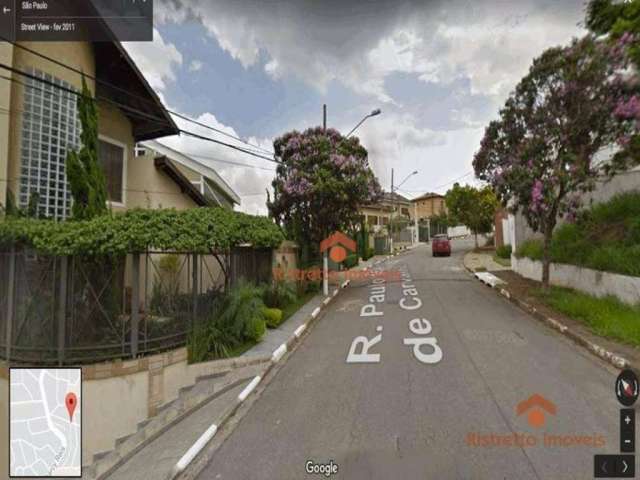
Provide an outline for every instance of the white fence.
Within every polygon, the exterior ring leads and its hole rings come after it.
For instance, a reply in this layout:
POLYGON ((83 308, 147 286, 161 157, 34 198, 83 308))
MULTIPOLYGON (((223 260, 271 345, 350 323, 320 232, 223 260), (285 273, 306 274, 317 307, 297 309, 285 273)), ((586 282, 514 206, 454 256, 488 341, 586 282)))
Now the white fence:
MULTIPOLYGON (((597 297, 603 297, 609 295, 615 296, 624 302, 633 305, 640 304, 640 277, 635 277, 600 271, 564 264, 550 264, 550 284, 576 289, 597 297)), ((542 262, 525 258, 518 258, 512 254, 512 267, 515 272, 529 279, 540 281, 542 277, 542 262)))

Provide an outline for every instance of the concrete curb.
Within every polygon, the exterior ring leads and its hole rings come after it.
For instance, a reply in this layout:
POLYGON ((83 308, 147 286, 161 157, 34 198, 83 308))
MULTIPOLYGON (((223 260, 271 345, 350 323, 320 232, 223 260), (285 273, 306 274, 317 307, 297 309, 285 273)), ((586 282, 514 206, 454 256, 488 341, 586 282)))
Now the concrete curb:
POLYGON ((166 480, 174 480, 180 478, 187 470, 193 461, 211 441, 215 435, 225 423, 237 410, 250 395, 271 370, 284 356, 287 352, 292 350, 295 345, 300 342, 305 331, 308 331, 310 326, 318 319, 319 315, 337 296, 339 291, 345 288, 350 284, 350 280, 345 280, 334 292, 325 298, 320 306, 313 310, 306 321, 297 328, 285 343, 282 344, 274 350, 266 370, 259 376, 254 377, 239 395, 236 402, 221 415, 217 422, 209 427, 176 463, 171 472, 166 478, 166 480))
POLYGON ((585 348, 591 353, 615 367, 619 369, 631 368, 636 371, 640 371, 639 366, 632 363, 623 357, 613 352, 609 351, 597 344, 593 342, 580 333, 570 328, 556 319, 548 316, 539 311, 533 306, 522 300, 513 296, 508 290, 502 287, 500 283, 493 284, 480 276, 465 264, 465 269, 482 282, 494 289, 502 296, 519 307, 519 308, 572 340, 577 344, 585 348))

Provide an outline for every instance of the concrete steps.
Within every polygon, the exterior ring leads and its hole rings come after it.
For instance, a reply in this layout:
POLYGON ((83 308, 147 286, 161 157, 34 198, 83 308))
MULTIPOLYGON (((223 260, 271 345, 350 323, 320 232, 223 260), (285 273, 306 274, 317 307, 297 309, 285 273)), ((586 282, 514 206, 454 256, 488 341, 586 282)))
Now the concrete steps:
POLYGON ((83 479, 95 480, 109 477, 145 447, 180 422, 228 391, 246 383, 265 367, 266 363, 258 363, 214 374, 198 377, 195 384, 181 389, 177 399, 161 407, 155 416, 138 424, 136 433, 117 439, 113 450, 94 455, 92 464, 88 467, 83 468, 83 479))

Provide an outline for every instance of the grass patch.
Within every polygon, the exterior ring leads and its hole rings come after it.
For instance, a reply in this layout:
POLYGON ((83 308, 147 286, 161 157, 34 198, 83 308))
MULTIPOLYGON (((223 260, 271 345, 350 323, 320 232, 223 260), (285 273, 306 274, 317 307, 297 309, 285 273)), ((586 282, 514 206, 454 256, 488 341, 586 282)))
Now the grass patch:
POLYGON ((602 298, 598 298, 569 289, 557 287, 552 287, 548 293, 538 290, 534 293, 543 303, 575 320, 582 322, 595 333, 601 336, 640 347, 640 305, 634 307, 626 304, 611 296, 602 298))
MULTIPOLYGON (((633 276, 640 276, 640 191, 619 194, 607 202, 597 204, 581 213, 575 223, 566 223, 557 228, 553 236, 550 247, 550 257, 552 262, 570 264, 597 270, 633 276)), ((543 253, 543 245, 541 240, 534 239, 524 242, 518 249, 517 256, 541 261, 543 253)))
POLYGON ((281 324, 283 323, 294 314, 318 293, 314 291, 310 291, 302 294, 297 298, 295 302, 289 304, 282 309, 282 320, 281 324))

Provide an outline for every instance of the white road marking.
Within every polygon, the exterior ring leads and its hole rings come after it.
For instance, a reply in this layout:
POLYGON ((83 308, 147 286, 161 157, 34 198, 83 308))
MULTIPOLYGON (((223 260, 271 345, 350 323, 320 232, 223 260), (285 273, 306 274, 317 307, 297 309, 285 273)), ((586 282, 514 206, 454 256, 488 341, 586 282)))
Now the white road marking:
POLYGON ((244 401, 257 385, 260 382, 261 378, 260 376, 256 376, 243 390, 239 395, 238 398, 239 401, 242 402, 244 401))

